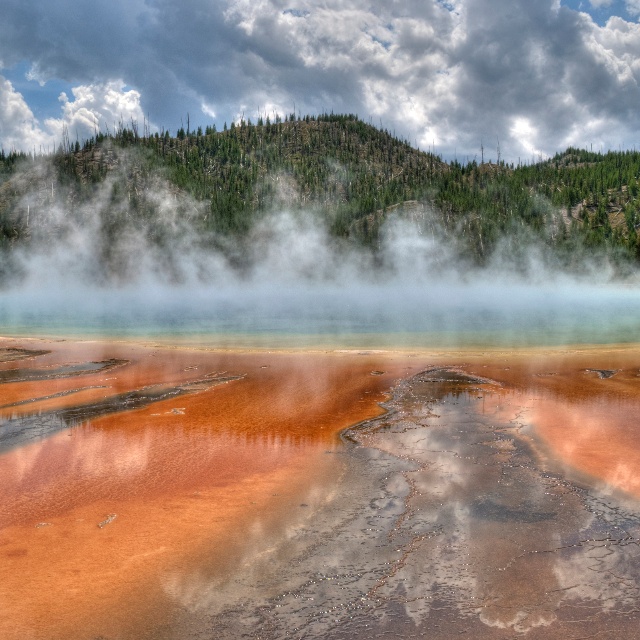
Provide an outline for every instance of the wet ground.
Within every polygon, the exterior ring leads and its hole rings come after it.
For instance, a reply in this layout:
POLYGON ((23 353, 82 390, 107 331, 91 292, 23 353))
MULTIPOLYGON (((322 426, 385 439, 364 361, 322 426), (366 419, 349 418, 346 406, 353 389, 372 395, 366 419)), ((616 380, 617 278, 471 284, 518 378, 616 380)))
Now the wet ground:
POLYGON ((640 614, 640 443, 637 420, 640 398, 640 349, 632 347, 538 351, 419 354, 364 353, 244 354, 174 351, 128 345, 8 344, 3 370, 71 371, 68 377, 16 377, 0 386, 0 438, 15 434, 0 459, 0 637, 116 639, 357 638, 636 638, 640 614), (58 420, 58 427, 36 431, 15 427, 58 420), (119 366, 105 372, 98 364, 117 361, 119 366))
POLYGON ((346 431, 344 493, 318 514, 312 527, 302 528, 266 561, 257 561, 235 576, 237 601, 208 618, 198 599, 198 589, 206 590, 207 581, 184 585, 192 612, 203 612, 201 638, 452 638, 461 636, 477 638, 639 638, 640 538, 640 504, 628 495, 613 496, 591 486, 570 481, 562 474, 548 471, 523 433, 522 399, 504 392, 503 386, 455 368, 433 367, 399 384, 386 407, 389 413, 346 431))
POLYGON ((351 424, 382 411, 378 404, 387 389, 408 366, 407 359, 354 353, 334 354, 230 353, 93 342, 6 341, 6 349, 21 349, 21 359, 6 359, 0 369, 41 371, 43 375, 6 375, 0 391, 0 438, 6 446, 0 456, 0 633, 2 640, 30 638, 129 638, 154 637, 156 627, 169 624, 179 639, 184 630, 170 623, 183 608, 174 596, 175 575, 201 567, 219 576, 227 575, 239 561, 280 537, 297 514, 310 514, 334 490, 340 471, 329 452, 341 447, 337 433, 351 424), (107 370, 86 365, 114 360, 127 362, 107 370), (72 372, 67 376, 44 374, 63 370, 72 372))

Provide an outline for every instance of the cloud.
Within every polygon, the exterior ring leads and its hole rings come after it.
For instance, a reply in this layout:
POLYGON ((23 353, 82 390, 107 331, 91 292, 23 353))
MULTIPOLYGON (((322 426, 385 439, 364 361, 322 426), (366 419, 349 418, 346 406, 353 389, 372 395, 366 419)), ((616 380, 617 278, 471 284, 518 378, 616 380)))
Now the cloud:
POLYGON ((630 15, 635 16, 640 16, 640 0, 625 0, 625 5, 626 9, 630 15))
POLYGON ((94 135, 96 130, 104 131, 108 128, 112 131, 121 123, 130 126, 132 122, 138 123, 141 129, 145 118, 140 103, 140 95, 136 90, 126 88, 121 80, 77 86, 72 89, 72 100, 64 92, 57 98, 61 104, 60 118, 47 118, 42 125, 35 116, 23 97, 6 78, 0 76, 0 141, 6 150, 16 149, 30 151, 35 147, 37 152, 48 147, 52 149, 62 141, 65 128, 71 138, 85 139, 94 135))
MULTIPOLYGON (((105 3, 93 0, 70 12, 70 1, 25 3, 9 0, 0 27, 0 58, 6 66, 26 59, 31 65, 30 78, 40 82, 59 77, 78 87, 108 86, 116 77, 137 93, 137 104, 122 107, 123 113, 149 113, 153 123, 175 130, 188 114, 195 125, 210 123, 214 115, 221 121, 277 110, 284 113, 353 112, 379 123, 425 148, 435 143, 437 151, 460 157, 477 155, 481 142, 492 147, 499 141, 503 157, 512 160, 538 152, 548 155, 571 144, 613 147, 632 143, 640 122, 636 106, 640 98, 640 32, 637 24, 613 16, 601 27, 587 14, 563 6, 556 0, 465 0, 389 3, 378 0, 328 0, 321 4, 303 0, 293 3, 283 0, 186 0, 180 4, 164 0, 105 3)), ((87 128, 92 114, 106 121, 119 118, 118 107, 98 106, 78 93, 74 115, 61 116, 87 128), (78 111, 87 102, 89 114, 78 111)), ((627 11, 640 14, 640 1, 626 0, 627 11)))
POLYGON ((15 149, 30 149, 41 144, 46 137, 29 107, 20 93, 16 91, 11 83, 0 75, 0 141, 6 152, 15 149))
POLYGON ((110 81, 110 82, 79 86, 72 89, 73 101, 63 92, 59 97, 62 107, 62 114, 60 118, 45 120, 48 129, 53 132, 57 139, 61 139, 63 127, 67 128, 71 136, 77 136, 81 139, 93 136, 95 131, 104 131, 108 128, 112 131, 122 124, 129 127, 134 123, 139 124, 141 133, 145 117, 140 104, 140 93, 132 89, 127 89, 122 81, 110 81))

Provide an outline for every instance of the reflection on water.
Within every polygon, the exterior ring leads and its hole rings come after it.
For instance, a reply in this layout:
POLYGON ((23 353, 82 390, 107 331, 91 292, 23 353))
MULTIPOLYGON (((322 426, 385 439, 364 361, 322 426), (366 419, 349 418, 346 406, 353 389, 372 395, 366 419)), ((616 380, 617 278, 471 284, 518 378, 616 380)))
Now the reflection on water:
POLYGON ((14 382, 35 381, 50 380, 56 378, 66 378, 72 376, 79 376, 90 373, 97 372, 104 372, 127 363, 123 360, 112 359, 104 362, 89 362, 77 364, 69 364, 49 369, 38 369, 20 368, 0 370, 0 384, 4 384, 14 382))
POLYGON ((458 370, 435 368, 400 385, 388 407, 391 412, 347 433, 347 440, 361 444, 347 448, 348 464, 342 486, 349 488, 350 496, 334 496, 311 520, 283 533, 279 543, 239 564, 225 585, 200 572, 175 574, 166 587, 201 623, 201 629, 220 638, 238 638, 249 623, 267 638, 285 637, 294 628, 303 638, 425 637, 450 638, 466 632, 477 638, 512 637, 514 632, 533 638, 581 637, 614 629, 625 638, 638 627, 637 600, 640 583, 640 509, 636 499, 619 500, 568 481, 562 474, 546 471, 531 449, 532 442, 522 436, 529 397, 482 378, 458 370))
POLYGON ((169 622, 176 606, 171 576, 190 567, 213 568, 218 576, 272 538, 279 538, 283 524, 297 522, 298 513, 309 519, 340 476, 341 462, 333 457, 337 431, 377 411, 377 400, 406 361, 353 355, 237 355, 116 345, 55 343, 48 354, 35 354, 28 368, 40 371, 70 369, 72 376, 33 380, 7 376, 1 388, 6 409, 0 410, 1 430, 13 438, 12 447, 0 455, 0 608, 0 638, 80 638, 91 637, 136 638, 169 622), (104 351, 129 363, 118 368, 74 373, 71 363, 103 360, 104 351), (71 606, 60 604, 59 593, 67 593, 71 606))
MULTIPOLYGON (((58 343, 41 350, 24 370, 84 372, 64 378, 5 381, 0 419, 7 425, 53 423, 30 438, 19 438, 0 458, 0 637, 150 639, 313 638, 430 637, 510 638, 519 633, 531 638, 633 637, 638 623, 640 514, 636 426, 640 349, 422 355, 361 353, 231 354, 115 345, 58 343), (128 361, 115 369, 88 371, 81 362, 104 362, 112 358, 128 361), (400 378, 382 416, 376 406, 400 378), (339 430, 361 422, 337 438, 339 430), (58 594, 69 594, 63 606, 58 594)), ((6 361, 4 371, 25 363, 6 361)))
MULTIPOLYGON (((113 413, 138 409, 160 401, 175 400, 185 395, 205 391, 217 385, 240 379, 243 376, 227 376, 215 374, 199 380, 184 383, 178 386, 160 385, 147 386, 142 389, 106 396, 102 399, 48 412, 5 418, 0 414, 0 452, 19 446, 29 441, 38 440, 62 429, 75 427, 96 418, 113 413)), ((65 367, 54 370, 72 370, 66 375, 79 375, 93 371, 106 371, 106 366, 93 369, 82 368, 78 374, 78 368, 86 365, 77 365, 73 367, 65 367)), ((35 375, 30 377, 0 376, 0 383, 38 379, 51 379, 48 377, 35 375)), ((1 409, 31 403, 33 398, 4 405, 1 409)), ((54 396, 60 398, 67 393, 61 392, 54 396)), ((51 377, 61 377, 60 372, 51 377)))

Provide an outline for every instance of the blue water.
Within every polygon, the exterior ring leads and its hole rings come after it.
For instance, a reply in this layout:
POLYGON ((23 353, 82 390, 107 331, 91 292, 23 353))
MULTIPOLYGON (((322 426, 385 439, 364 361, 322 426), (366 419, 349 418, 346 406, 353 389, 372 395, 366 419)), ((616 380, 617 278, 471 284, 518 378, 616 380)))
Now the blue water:
POLYGON ((640 342, 640 291, 631 287, 566 287, 494 286, 489 283, 483 286, 449 285, 377 287, 282 287, 242 289, 140 288, 136 289, 10 292, 0 293, 0 333, 7 335, 84 336, 112 338, 168 338, 176 340, 204 341, 222 346, 290 347, 327 344, 336 347, 466 347, 475 345, 518 346, 625 343, 640 342))

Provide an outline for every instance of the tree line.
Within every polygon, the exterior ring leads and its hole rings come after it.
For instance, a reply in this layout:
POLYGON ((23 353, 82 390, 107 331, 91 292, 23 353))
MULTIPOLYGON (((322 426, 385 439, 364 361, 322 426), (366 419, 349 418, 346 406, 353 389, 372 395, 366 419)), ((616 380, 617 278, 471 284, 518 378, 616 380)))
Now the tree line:
POLYGON ((73 216, 108 182, 111 204, 103 208, 104 227, 114 233, 139 219, 161 243, 170 242, 170 229, 154 229, 158 203, 153 194, 160 178, 174 190, 198 203, 197 216, 185 206, 180 213, 202 237, 243 236, 261 216, 275 209, 312 211, 334 236, 377 249, 384 220, 401 214, 402 203, 418 202, 427 207, 434 223, 457 244, 462 255, 477 265, 488 262, 504 236, 528 236, 556 253, 569 268, 579 251, 598 250, 619 263, 640 260, 638 193, 640 189, 640 151, 596 153, 575 147, 539 163, 515 166, 507 163, 445 162, 437 155, 417 150, 388 131, 369 125, 353 115, 326 114, 302 117, 291 114, 285 117, 261 118, 255 123, 243 119, 222 128, 180 128, 174 137, 168 131, 140 134, 134 123, 80 142, 67 141, 50 157, 0 151, 0 250, 6 251, 28 242, 55 202, 73 216))

